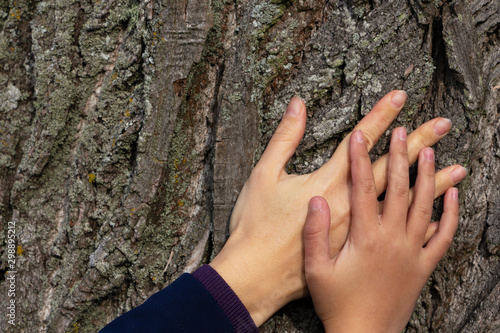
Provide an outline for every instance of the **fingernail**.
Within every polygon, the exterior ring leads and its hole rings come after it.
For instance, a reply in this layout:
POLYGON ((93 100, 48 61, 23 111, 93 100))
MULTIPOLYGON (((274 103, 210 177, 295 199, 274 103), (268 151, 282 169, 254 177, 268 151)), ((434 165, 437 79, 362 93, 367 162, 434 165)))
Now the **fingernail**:
POLYGON ((301 109, 302 109, 303 101, 299 96, 294 96, 290 102, 287 107, 286 112, 287 115, 296 116, 300 113, 301 109))
POLYGON ((454 200, 458 200, 458 189, 456 188, 452 188, 451 191, 451 195, 454 200))
POLYGON ((406 128, 402 127, 401 127, 397 129, 397 135, 400 140, 405 141, 406 141, 407 135, 406 128))
POLYGON ((430 161, 434 161, 434 152, 432 148, 425 148, 424 151, 424 159, 430 161))
POLYGON ((405 91, 400 90, 393 94, 393 95, 391 99, 391 103, 394 108, 398 109, 402 107, 405 102, 407 98, 407 95, 405 91))
POLYGON ((364 138, 363 134, 361 130, 356 130, 353 134, 355 138, 358 143, 362 143, 364 142, 364 138))
POLYGON ((462 180, 467 175, 468 171, 466 168, 462 167, 459 167, 452 171, 452 172, 450 176, 453 183, 455 183, 455 184, 462 180))
POLYGON ((435 133, 437 136, 441 136, 448 132, 450 132, 449 131, 451 127, 451 120, 447 119, 448 118, 444 118, 442 119, 441 119, 435 123, 433 128, 434 128, 435 133))
POLYGON ((322 203, 321 199, 317 197, 313 197, 310 201, 310 210, 313 211, 322 211, 322 203))

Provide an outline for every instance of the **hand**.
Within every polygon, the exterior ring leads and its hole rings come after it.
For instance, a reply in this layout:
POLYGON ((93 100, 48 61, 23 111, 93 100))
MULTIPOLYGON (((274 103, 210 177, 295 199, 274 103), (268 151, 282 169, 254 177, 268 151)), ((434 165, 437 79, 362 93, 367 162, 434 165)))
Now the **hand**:
POLYGON ((352 179, 352 217, 351 228, 345 244, 338 254, 332 258, 329 249, 330 212, 326 200, 319 197, 311 199, 304 232, 306 278, 316 311, 323 323, 327 332, 401 332, 408 321, 421 291, 433 270, 451 244, 458 222, 458 190, 452 187, 445 193, 444 212, 436 232, 424 248, 425 236, 431 217, 435 187, 434 154, 431 148, 423 148, 420 153, 414 201, 408 211, 409 182, 406 132, 405 128, 396 128, 393 133, 390 147, 388 173, 388 187, 382 215, 378 215, 377 200, 377 190, 365 141, 361 132, 357 130, 350 138, 350 154, 352 179))
MULTIPOLYGON (((294 97, 288 105, 287 111, 262 156, 242 190, 232 213, 230 224, 231 235, 222 250, 210 264, 225 280, 239 297, 258 326, 288 302, 308 294, 304 272, 302 233, 309 198, 318 195, 325 196, 332 207, 331 216, 330 250, 332 255, 336 254, 344 244, 350 224, 351 208, 349 195, 351 188, 348 153, 349 135, 343 140, 330 160, 318 170, 310 174, 300 176, 287 174, 284 169, 287 162, 293 155, 304 133, 306 118, 306 107, 300 98, 294 97)), ((354 129, 363 130, 370 149, 393 121, 403 106, 407 94, 401 91, 393 91, 382 98, 354 129)), ((451 127, 450 122, 442 118, 436 118, 422 125, 408 137, 409 161, 414 162, 420 149, 432 145, 445 135, 451 127)), ((441 194, 465 176, 464 170, 459 166, 451 166, 436 174, 436 196, 441 194)), ((388 156, 383 156, 372 165, 378 195, 385 190, 388 156)))

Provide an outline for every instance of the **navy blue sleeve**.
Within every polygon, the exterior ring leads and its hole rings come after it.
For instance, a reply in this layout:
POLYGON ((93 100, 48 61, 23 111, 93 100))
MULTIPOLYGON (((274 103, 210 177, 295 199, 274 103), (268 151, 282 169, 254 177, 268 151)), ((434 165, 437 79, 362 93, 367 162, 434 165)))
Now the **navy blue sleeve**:
POLYGON ((122 333, 131 332, 212 332, 216 333, 229 332, 235 332, 229 319, 211 294, 198 279, 189 274, 184 274, 167 287, 153 295, 142 304, 119 317, 103 328, 100 332, 105 333, 118 332, 122 333))
POLYGON ((204 265, 193 273, 194 277, 201 282, 204 287, 209 291, 232 324, 233 329, 238 333, 258 333, 258 330, 251 316, 246 308, 239 298, 221 276, 209 265, 204 265))

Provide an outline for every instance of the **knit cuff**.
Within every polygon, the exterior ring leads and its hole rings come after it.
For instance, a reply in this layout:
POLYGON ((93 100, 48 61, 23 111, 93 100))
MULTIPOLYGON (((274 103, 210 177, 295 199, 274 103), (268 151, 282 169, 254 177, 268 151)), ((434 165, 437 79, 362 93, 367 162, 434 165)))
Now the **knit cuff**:
POLYGON ((212 294, 212 295, 231 323, 236 333, 249 332, 259 332, 251 317, 248 311, 238 297, 231 288, 215 270, 210 265, 204 265, 191 274, 212 294))

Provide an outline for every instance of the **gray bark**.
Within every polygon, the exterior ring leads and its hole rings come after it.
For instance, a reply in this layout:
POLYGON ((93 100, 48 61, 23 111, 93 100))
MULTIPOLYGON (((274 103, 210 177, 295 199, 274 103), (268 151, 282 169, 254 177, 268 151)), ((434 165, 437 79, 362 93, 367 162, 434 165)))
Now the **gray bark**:
MULTIPOLYGON (((191 272, 214 257, 227 239, 227 225, 234 201, 278 123, 290 98, 298 93, 308 106, 308 123, 304 139, 288 166, 288 171, 301 174, 313 171, 326 161, 340 141, 385 93, 393 89, 406 89, 410 98, 392 128, 401 125, 411 130, 437 115, 452 119, 453 131, 435 147, 438 169, 459 162, 471 171, 460 187, 460 225, 450 250, 426 284, 406 331, 411 332, 492 332, 500 330, 499 301, 500 179, 500 8, 497 0, 436 1, 294 0, 186 0, 137 2, 133 0, 59 1, 0 0, 0 217, 1 221, 0 330, 11 332, 94 332, 119 315, 137 306, 185 272, 191 272), (8 324, 4 312, 9 300, 8 221, 16 224, 16 328, 8 324)), ((322 329, 309 299, 287 305, 260 328, 262 332, 315 332, 322 329)), ((373 159, 387 151, 389 135, 384 136, 372 152, 373 159)), ((443 203, 438 200, 435 206, 437 219, 443 203)))

